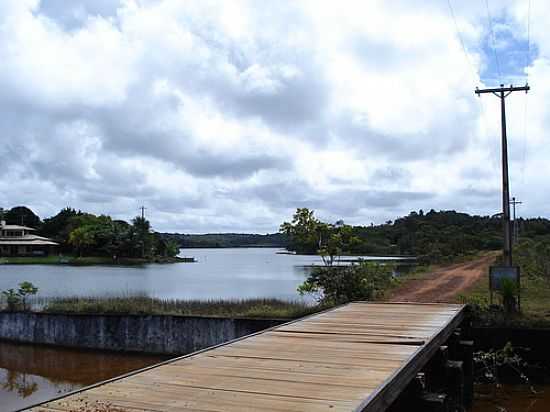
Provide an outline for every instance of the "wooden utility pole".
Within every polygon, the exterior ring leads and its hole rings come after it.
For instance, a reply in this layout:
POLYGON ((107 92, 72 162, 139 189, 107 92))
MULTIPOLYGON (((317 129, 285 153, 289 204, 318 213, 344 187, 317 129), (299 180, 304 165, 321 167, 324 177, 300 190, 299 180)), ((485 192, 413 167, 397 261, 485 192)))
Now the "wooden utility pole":
MULTIPOLYGON (((144 237, 143 228, 142 226, 141 233, 141 257, 143 258, 145 254, 145 241, 144 237)), ((142 221, 141 224, 144 225, 145 223, 145 209, 147 209, 143 206, 140 207, 141 213, 141 217, 142 221)))
POLYGON ((512 197, 512 201, 509 203, 512 205, 513 209, 513 230, 514 228, 513 235, 513 241, 514 245, 517 242, 518 238, 518 227, 516 217, 516 205, 522 204, 522 202, 521 201, 517 201, 515 197, 512 197))
POLYGON ((503 255, 504 265, 508 266, 512 266, 512 241, 510 219, 510 208, 509 187, 507 141, 506 126, 505 98, 515 91, 523 91, 527 92, 531 88, 527 85, 520 87, 515 87, 511 84, 510 87, 505 87, 502 83, 499 88, 482 89, 476 88, 475 92, 478 96, 485 93, 492 93, 501 100, 501 111, 502 149, 502 184, 503 228, 504 238, 503 255))

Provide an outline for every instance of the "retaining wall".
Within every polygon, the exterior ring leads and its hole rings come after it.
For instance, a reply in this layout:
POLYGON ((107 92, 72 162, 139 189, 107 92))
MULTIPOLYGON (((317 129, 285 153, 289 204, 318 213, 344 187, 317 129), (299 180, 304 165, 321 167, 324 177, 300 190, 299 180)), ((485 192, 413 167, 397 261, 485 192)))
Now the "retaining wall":
POLYGON ((28 313, 18 312, 14 313, 0 312, 0 339, 26 343, 54 345, 81 348, 174 355, 189 353, 210 346, 215 345, 283 323, 286 320, 270 319, 256 319, 153 315, 149 316, 135 315, 104 315, 28 313))

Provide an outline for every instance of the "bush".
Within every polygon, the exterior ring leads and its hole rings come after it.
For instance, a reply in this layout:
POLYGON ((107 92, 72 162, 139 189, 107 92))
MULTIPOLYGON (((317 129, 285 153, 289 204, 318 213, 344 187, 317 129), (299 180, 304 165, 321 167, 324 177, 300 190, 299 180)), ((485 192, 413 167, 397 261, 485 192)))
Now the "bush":
POLYGON ((370 300, 376 298, 390 286, 394 282, 393 271, 393 266, 362 261, 360 263, 347 266, 326 266, 313 269, 307 280, 303 284, 299 286, 298 291, 301 295, 308 294, 315 295, 318 302, 324 305, 335 305, 360 300, 370 300))
POLYGON ((17 310, 18 307, 21 302, 21 298, 19 294, 12 288, 11 288, 4 291, 2 291, 2 295, 4 295, 6 299, 8 312, 9 311, 13 311, 17 310))
POLYGON ((38 292, 38 288, 30 282, 26 281, 19 284, 19 289, 16 291, 12 288, 2 291, 2 295, 4 295, 6 299, 8 311, 13 311, 17 310, 21 307, 25 311, 30 309, 27 304, 27 297, 34 295, 38 292))

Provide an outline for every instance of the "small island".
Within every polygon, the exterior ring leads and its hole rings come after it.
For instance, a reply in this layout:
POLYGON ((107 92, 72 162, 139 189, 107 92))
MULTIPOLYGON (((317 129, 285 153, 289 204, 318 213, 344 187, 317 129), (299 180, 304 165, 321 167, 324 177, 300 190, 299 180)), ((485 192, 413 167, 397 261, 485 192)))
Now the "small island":
POLYGON ((18 206, 6 211, 0 209, 0 264, 30 264, 115 265, 138 265, 150 263, 163 263, 194 262, 192 257, 178 257, 179 243, 152 230, 150 223, 143 214, 132 219, 131 223, 121 220, 116 220, 106 215, 96 215, 67 207, 54 216, 42 220, 30 209, 24 206, 18 206))

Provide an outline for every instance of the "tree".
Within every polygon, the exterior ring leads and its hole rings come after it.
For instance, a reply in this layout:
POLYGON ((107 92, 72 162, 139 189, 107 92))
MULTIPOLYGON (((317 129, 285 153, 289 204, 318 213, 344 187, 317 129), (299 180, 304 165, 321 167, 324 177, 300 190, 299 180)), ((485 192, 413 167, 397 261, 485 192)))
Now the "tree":
POLYGON ((94 241, 92 232, 89 226, 83 226, 75 229, 70 233, 68 243, 76 247, 77 250, 80 257, 84 256, 83 255, 83 251, 88 247, 92 245, 94 241))
POLYGON ((151 253, 152 246, 152 242, 151 229, 150 222, 145 218, 140 216, 136 216, 132 221, 133 229, 137 237, 141 251, 141 256, 143 259, 146 255, 151 253))
POLYGON ((39 232, 42 235, 54 239, 61 244, 61 250, 66 251, 70 251, 71 247, 68 241, 70 232, 76 228, 76 226, 70 224, 71 220, 75 217, 82 214, 82 212, 78 212, 74 209, 68 207, 63 209, 55 216, 45 219, 39 232))
POLYGON ((27 297, 30 296, 35 295, 38 291, 38 287, 34 286, 31 282, 25 281, 21 283, 20 282, 19 287, 18 292, 17 292, 21 299, 22 307, 23 305, 23 310, 29 310, 29 307, 27 305, 27 297))
POLYGON ((30 209, 24 206, 17 206, 4 213, 4 220, 6 220, 7 224, 16 225, 21 225, 28 226, 34 228, 38 228, 41 224, 40 218, 30 209))
POLYGON ((314 217, 314 212, 306 208, 298 208, 296 212, 293 216, 292 222, 284 222, 280 227, 280 232, 286 234, 289 238, 289 244, 288 249, 301 254, 315 254, 320 249, 323 234, 326 228, 322 227, 320 221, 314 217))
POLYGON ((358 300, 370 300, 375 298, 388 288, 393 281, 393 266, 362 261, 358 264, 354 264, 346 266, 339 266, 335 267, 329 266, 314 268, 304 283, 298 287, 298 291, 301 295, 308 294, 313 294, 319 302, 324 305, 336 305, 358 300))

